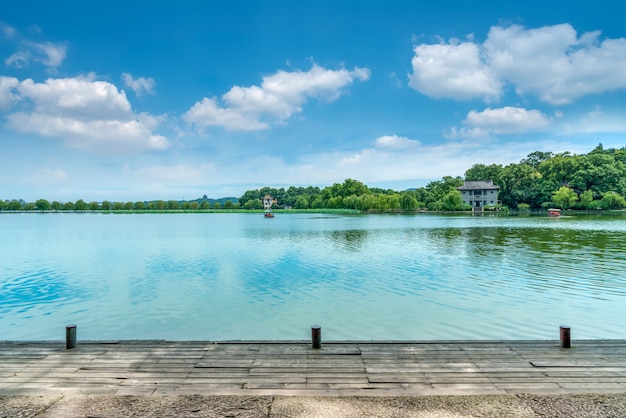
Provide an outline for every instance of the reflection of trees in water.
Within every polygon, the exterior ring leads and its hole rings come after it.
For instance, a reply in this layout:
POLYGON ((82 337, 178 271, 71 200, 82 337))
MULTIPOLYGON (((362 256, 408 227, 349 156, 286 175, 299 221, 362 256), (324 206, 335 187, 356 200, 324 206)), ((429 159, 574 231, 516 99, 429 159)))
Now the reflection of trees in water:
POLYGON ((623 252, 626 248, 626 234, 619 234, 603 231, 564 229, 532 228, 443 228, 419 231, 424 234, 426 239, 431 240, 438 246, 452 250, 461 250, 479 256, 497 257, 508 250, 529 250, 533 252, 551 254, 567 254, 585 252, 603 258, 609 255, 613 256, 617 252, 623 252))
POLYGON ((582 291, 601 297, 601 294, 625 294, 623 287, 623 271, 626 264, 626 234, 617 232, 573 229, 541 228, 484 228, 444 228, 421 231, 431 246, 448 254, 455 254, 459 262, 480 265, 479 272, 473 279, 481 281, 484 285, 523 280, 537 290, 545 290, 557 288, 578 294, 582 291))
POLYGON ((365 230, 343 230, 341 231, 332 231, 329 236, 333 243, 337 245, 342 249, 350 251, 356 251, 360 250, 364 242, 368 239, 369 232, 365 230))

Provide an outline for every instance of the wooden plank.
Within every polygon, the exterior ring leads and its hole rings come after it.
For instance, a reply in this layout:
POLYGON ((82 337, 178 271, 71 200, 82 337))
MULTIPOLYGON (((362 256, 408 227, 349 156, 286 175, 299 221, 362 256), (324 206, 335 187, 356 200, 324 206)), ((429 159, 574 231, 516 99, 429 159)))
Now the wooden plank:
POLYGON ((324 343, 322 350, 312 350, 309 343, 280 343, 244 342, 236 343, 133 341, 108 344, 81 344, 74 350, 64 350, 61 344, 18 343, 0 343, 0 394, 20 389, 79 388, 85 392, 124 387, 127 394, 135 387, 141 394, 185 389, 202 391, 225 388, 232 390, 260 389, 359 390, 409 390, 435 394, 452 393, 561 393, 600 390, 610 392, 626 389, 626 341, 585 341, 568 350, 560 349, 557 342, 451 342, 413 343, 391 342, 324 343))

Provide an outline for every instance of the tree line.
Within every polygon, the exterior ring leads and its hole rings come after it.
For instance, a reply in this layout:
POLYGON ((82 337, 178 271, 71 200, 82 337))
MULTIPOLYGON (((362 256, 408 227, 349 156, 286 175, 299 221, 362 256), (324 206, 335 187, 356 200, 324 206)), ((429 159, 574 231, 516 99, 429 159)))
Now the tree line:
POLYGON ((618 209, 626 207, 626 148, 605 150, 601 144, 587 154, 576 155, 569 152, 558 153, 535 151, 519 162, 504 166, 496 164, 475 164, 465 172, 464 177, 445 176, 440 180, 430 182, 426 186, 399 192, 388 189, 369 188, 359 181, 350 179, 322 189, 315 187, 265 188, 247 191, 239 200, 243 208, 260 208, 260 198, 267 194, 278 200, 279 205, 301 209, 340 208, 379 212, 409 212, 419 210, 472 210, 469 205, 464 204, 457 188, 463 185, 463 181, 492 181, 499 186, 499 201, 492 209, 517 209, 522 210, 551 207, 566 209, 618 209))
POLYGON ((266 187, 247 191, 239 198, 225 198, 217 201, 205 198, 186 201, 88 202, 81 200, 63 203, 41 199, 31 203, 20 201, 0 201, 0 210, 78 211, 99 210, 125 211, 220 210, 258 210, 263 209, 262 198, 267 194, 277 201, 273 209, 350 209, 365 212, 411 212, 419 210, 471 210, 470 206, 463 203, 458 188, 463 185, 463 181, 493 181, 499 188, 498 202, 492 209, 512 209, 527 210, 533 208, 557 207, 564 209, 618 209, 626 207, 626 148, 606 149, 600 144, 588 154, 533 152, 519 162, 504 166, 495 164, 475 164, 465 172, 464 177, 444 176, 441 180, 431 181, 426 186, 402 191, 369 187, 357 180, 349 179, 322 189, 314 186, 281 188, 266 187))
POLYGON ((225 200, 223 203, 218 200, 211 201, 205 198, 192 201, 159 200, 155 201, 117 202, 106 201, 98 202, 94 201, 88 202, 80 199, 75 202, 69 202, 49 201, 45 199, 39 199, 34 202, 27 202, 20 200, 0 200, 0 211, 101 211, 165 211, 188 210, 206 210, 235 209, 240 208, 236 198, 225 200))

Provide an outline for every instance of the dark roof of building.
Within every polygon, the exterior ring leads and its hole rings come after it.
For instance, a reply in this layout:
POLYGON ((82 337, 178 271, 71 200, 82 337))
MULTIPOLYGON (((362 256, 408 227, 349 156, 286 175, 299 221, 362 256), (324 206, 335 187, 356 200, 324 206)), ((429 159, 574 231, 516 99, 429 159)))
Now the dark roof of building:
POLYGON ((501 187, 494 185, 492 180, 488 181, 464 181, 464 185, 456 189, 459 190, 497 190, 501 187))

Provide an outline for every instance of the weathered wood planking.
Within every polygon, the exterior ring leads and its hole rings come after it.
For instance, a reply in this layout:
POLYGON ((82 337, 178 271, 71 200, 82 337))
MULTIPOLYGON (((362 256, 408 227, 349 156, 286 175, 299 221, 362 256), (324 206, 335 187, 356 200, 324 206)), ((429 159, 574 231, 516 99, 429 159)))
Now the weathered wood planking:
POLYGON ((556 341, 369 342, 325 343, 320 350, 312 349, 309 342, 183 342, 149 341, 78 342, 76 349, 66 350, 64 344, 45 342, 0 342, 0 394, 73 389, 85 393, 148 394, 169 393, 205 393, 215 390, 226 390, 244 394, 253 390, 268 391, 348 391, 375 390, 409 394, 494 393, 538 393, 619 392, 626 391, 626 340, 574 341, 571 349, 562 349, 556 341))

